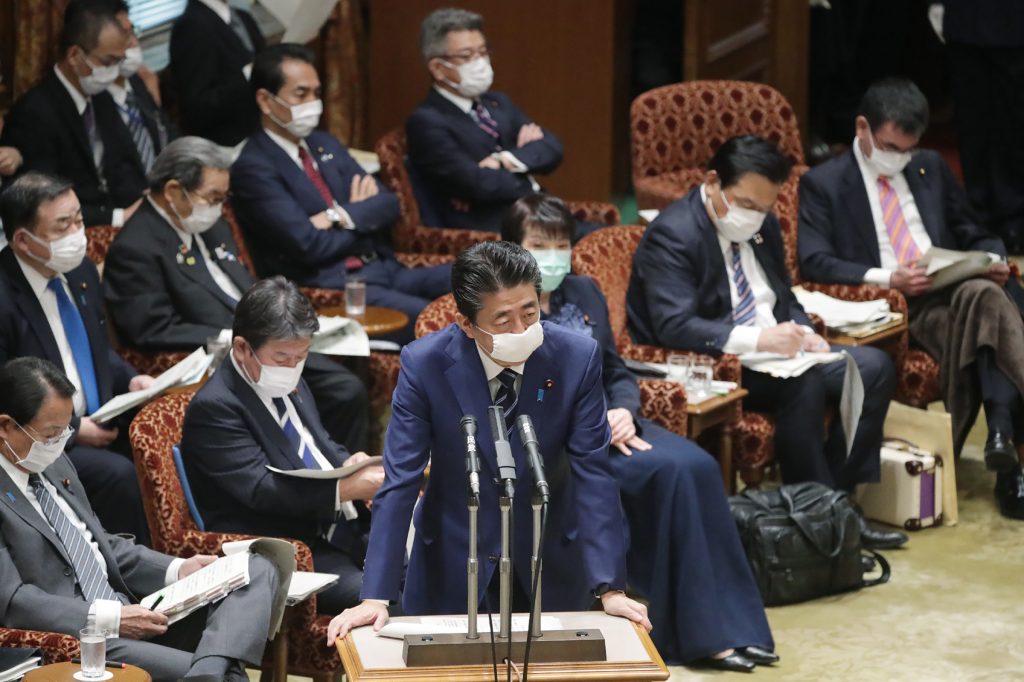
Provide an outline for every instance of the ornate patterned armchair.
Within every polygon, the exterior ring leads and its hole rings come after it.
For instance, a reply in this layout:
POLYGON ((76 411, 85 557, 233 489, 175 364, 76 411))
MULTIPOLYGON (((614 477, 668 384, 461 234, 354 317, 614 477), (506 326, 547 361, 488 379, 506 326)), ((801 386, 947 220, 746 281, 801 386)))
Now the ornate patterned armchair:
POLYGON ((79 656, 79 644, 77 638, 64 634, 31 630, 24 630, 0 627, 0 648, 39 648, 43 658, 43 664, 47 665, 55 663, 66 662, 79 656))
POLYGON ((630 117, 633 178, 638 207, 662 209, 685 192, 680 186, 688 181, 685 171, 703 168, 720 145, 729 138, 744 134, 756 134, 774 141, 795 164, 804 164, 804 158, 797 120, 791 106, 779 92, 767 85, 741 81, 708 80, 683 82, 654 89, 638 96, 631 105, 630 117))
MULTIPOLYGON (((481 241, 498 239, 499 235, 491 232, 423 226, 418 205, 406 165, 407 144, 404 128, 396 128, 383 136, 374 147, 380 160, 382 180, 398 197, 401 208, 401 219, 394 229, 393 238, 395 248, 401 251, 419 253, 432 253, 456 255, 470 246, 481 241)), ((577 219, 604 225, 618 224, 620 217, 617 207, 604 202, 582 201, 569 201, 568 205, 577 219)))
MULTIPOLYGON (((643 416, 656 422, 665 428, 684 436, 687 432, 686 394, 684 388, 676 383, 662 380, 645 378, 639 381, 641 396, 641 408, 643 416)), ((455 321, 457 309, 452 295, 446 295, 429 304, 418 316, 414 330, 418 338, 440 330, 455 321)))
MULTIPOLYGON (((145 406, 131 423, 129 435, 154 549, 174 556, 187 557, 200 553, 218 554, 224 542, 248 539, 245 535, 200 531, 190 513, 173 459, 172 447, 180 442, 185 412, 193 394, 166 395, 145 406)), ((340 669, 340 660, 334 650, 325 646, 328 616, 317 616, 314 596, 301 604, 290 608, 288 614, 289 674, 313 676, 318 681, 332 679, 340 669)), ((313 571, 312 554, 305 544, 295 540, 297 570, 313 571)))

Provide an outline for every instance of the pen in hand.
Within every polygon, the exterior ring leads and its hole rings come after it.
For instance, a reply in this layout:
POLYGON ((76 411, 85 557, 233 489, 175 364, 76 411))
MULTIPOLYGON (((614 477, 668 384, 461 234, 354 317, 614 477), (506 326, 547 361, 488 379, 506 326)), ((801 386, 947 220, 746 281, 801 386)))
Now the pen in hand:
POLYGON ((160 594, 155 600, 152 605, 151 604, 150 610, 155 611, 158 605, 162 602, 164 598, 164 594, 160 594))

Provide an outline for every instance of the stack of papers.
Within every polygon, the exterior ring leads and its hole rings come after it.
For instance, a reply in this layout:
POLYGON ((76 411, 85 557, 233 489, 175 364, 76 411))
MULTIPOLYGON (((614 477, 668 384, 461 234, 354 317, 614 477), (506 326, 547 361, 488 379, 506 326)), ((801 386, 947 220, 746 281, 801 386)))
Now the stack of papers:
POLYGON ((926 274, 932 278, 932 289, 937 290, 970 278, 979 276, 988 272, 992 264, 999 261, 1000 257, 994 254, 978 251, 958 251, 939 248, 933 246, 918 260, 918 265, 926 267, 926 274))
POLYGON ((199 348, 189 356, 157 377, 149 388, 119 395, 114 397, 89 416, 94 422, 103 423, 149 401, 165 391, 176 386, 186 386, 198 382, 207 372, 214 359, 214 355, 208 355, 203 348, 199 348))
POLYGON ((365 329, 355 320, 344 317, 319 316, 320 330, 313 336, 309 351, 330 355, 360 357, 368 357, 370 352, 370 341, 365 329))
POLYGON ((829 296, 821 292, 813 292, 794 286, 793 291, 798 301, 805 310, 822 318, 828 328, 843 329, 848 327, 888 321, 890 314, 890 308, 887 300, 883 299, 867 301, 846 301, 829 296))
POLYGON ((800 376, 812 367, 819 364, 830 364, 844 359, 845 355, 840 352, 802 352, 792 358, 781 354, 764 352, 746 353, 739 356, 742 365, 754 371, 765 373, 777 378, 791 378, 800 376))

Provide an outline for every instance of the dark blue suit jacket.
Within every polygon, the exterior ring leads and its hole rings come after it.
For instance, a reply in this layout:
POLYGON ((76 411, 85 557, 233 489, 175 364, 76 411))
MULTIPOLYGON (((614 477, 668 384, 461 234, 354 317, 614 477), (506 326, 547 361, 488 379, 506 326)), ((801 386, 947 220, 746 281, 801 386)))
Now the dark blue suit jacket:
MULTIPOLYGON (((462 415, 474 415, 479 425, 478 444, 481 454, 481 504, 479 514, 480 598, 492 577, 501 548, 497 487, 490 481, 498 473, 487 411, 492 402, 476 344, 455 324, 405 347, 384 450, 385 482, 374 499, 373 520, 362 591, 362 597, 394 600, 398 597, 408 527, 427 462, 431 463, 430 480, 415 515, 416 535, 406 575, 402 609, 409 614, 465 612, 466 604, 465 563, 468 551, 464 438, 459 427, 462 415)), ((600 349, 592 339, 543 322, 545 339, 525 365, 517 412, 532 416, 552 490, 545 553, 543 602, 545 610, 575 610, 587 607, 589 591, 604 583, 619 589, 625 583, 624 530, 618 491, 607 454, 610 438, 601 373, 600 349)), ((517 463, 518 484, 514 506, 514 560, 517 579, 525 586, 529 575, 532 480, 518 436, 513 436, 512 450, 517 463)))
MULTIPOLYGON (((860 285, 868 268, 881 266, 875 226, 865 185, 853 152, 849 151, 812 169, 801 177, 799 196, 798 246, 801 275, 812 281, 860 285)), ((1005 247, 1000 239, 976 224, 968 206, 967 197, 940 156, 931 150, 922 150, 915 154, 903 172, 927 232, 935 246, 958 250, 980 250, 1006 255, 1005 247)))
MULTIPOLYGON (((482 130, 471 117, 432 88, 427 96, 406 122, 409 160, 416 177, 424 179, 426 194, 433 199, 432 211, 425 211, 424 215, 437 214, 443 227, 500 231, 503 211, 517 199, 534 191, 525 174, 479 167, 479 161, 495 151, 494 139, 482 130), (469 204, 468 212, 461 204, 469 204)), ((520 127, 533 121, 514 105, 509 97, 501 92, 489 91, 479 98, 499 126, 501 148, 510 151, 534 174, 547 174, 556 169, 563 159, 563 148, 559 138, 545 128, 543 139, 516 148, 520 127)))
MULTIPOLYGON (((228 356, 190 403, 184 422, 181 449, 189 482, 207 530, 295 538, 309 543, 319 536, 334 519, 337 481, 294 478, 268 471, 267 464, 286 471, 302 468, 282 429, 252 388, 237 372, 228 356)), ((344 447, 333 442, 323 428, 312 395, 302 380, 291 398, 298 413, 323 455, 335 466, 340 466, 349 455, 344 447)))
MULTIPOLYGON (((729 281, 730 274, 720 247, 716 230, 704 207, 698 187, 666 208, 647 229, 635 254, 627 298, 627 313, 630 330, 635 342, 713 354, 721 352, 734 326, 729 281)), ((791 285, 785 264, 783 243, 778 220, 770 213, 756 235, 749 241, 777 299, 773 314, 778 322, 791 321, 810 326, 810 320, 790 290, 791 285)))
MULTIPOLYGON (((0 364, 17 357, 30 356, 44 358, 60 368, 64 367, 57 343, 40 303, 25 277, 10 246, 0 251, 0 364)), ((104 301, 103 290, 96 267, 86 258, 81 265, 66 275, 73 299, 79 310, 90 342, 100 402, 104 403, 119 394, 127 392, 130 380, 139 373, 115 351, 110 343, 104 315, 104 301)), ((79 418, 75 416, 71 424, 77 430, 79 418)), ((67 447, 74 444, 74 436, 67 447)))
POLYGON ((374 253, 385 260, 394 254, 388 244, 388 228, 399 218, 399 205, 396 197, 378 181, 378 195, 355 204, 349 201, 352 177, 366 174, 336 138, 325 132, 315 131, 305 140, 333 197, 355 223, 357 229, 316 229, 308 218, 329 208, 312 182, 298 164, 262 130, 250 137, 231 169, 232 201, 257 269, 264 276, 280 274, 304 286, 340 289, 344 287, 346 275, 345 257, 374 253))

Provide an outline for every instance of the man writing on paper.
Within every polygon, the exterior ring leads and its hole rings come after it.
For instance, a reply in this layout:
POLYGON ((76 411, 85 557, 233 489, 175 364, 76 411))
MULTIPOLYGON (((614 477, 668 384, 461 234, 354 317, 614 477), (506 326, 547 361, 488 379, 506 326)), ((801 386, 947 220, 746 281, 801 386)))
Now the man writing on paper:
POLYGON ((137 605, 138 598, 188 576, 215 560, 214 556, 198 555, 186 560, 158 553, 107 532, 95 514, 73 465, 61 452, 72 433, 74 385, 51 362, 31 357, 10 360, 0 368, 0 485, 0 546, 0 624, 7 627, 58 632, 73 636, 89 624, 107 631, 106 657, 143 667, 156 682, 174 682, 181 679, 247 680, 243 664, 259 665, 269 632, 272 602, 283 586, 275 567, 259 555, 249 558, 249 584, 229 594, 226 598, 168 627, 165 615, 137 605))
POLYGON ((116 353, 109 342, 103 311, 103 290, 96 267, 85 256, 86 240, 79 201, 69 182, 48 174, 30 171, 11 184, 0 198, 0 213, 9 245, 0 253, 0 362, 26 355, 42 357, 62 368, 77 390, 73 400, 73 436, 67 441, 67 452, 78 472, 101 521, 109 531, 132 533, 141 544, 149 540, 127 433, 130 414, 110 424, 97 424, 88 416, 116 395, 149 387, 154 379, 140 374, 116 353))
MULTIPOLYGON (((726 140, 709 162, 705 182, 662 212, 645 233, 636 252, 627 297, 628 326, 636 342, 709 354, 767 352, 793 357, 798 354, 844 349, 855 361, 865 387, 863 407, 848 456, 842 420, 834 418, 829 434, 824 431, 827 402, 837 402, 841 395, 846 367, 842 362, 814 366, 799 376, 782 379, 744 367, 741 384, 749 391, 744 407, 773 414, 775 421, 774 449, 786 483, 815 481, 836 489, 852 491, 858 483, 879 480, 882 427, 895 382, 892 362, 883 351, 868 347, 833 347, 811 330, 809 319, 791 291, 778 219, 770 212, 792 166, 773 143, 751 135, 726 140)), ((907 541, 903 533, 874 530, 860 519, 863 544, 873 548, 897 547, 907 541)))
POLYGON ((944 403, 953 415, 955 448, 958 453, 983 403, 989 432, 985 448, 986 466, 998 472, 995 492, 1003 515, 1024 520, 1024 480, 1017 454, 1024 442, 1024 323, 1020 317, 1024 294, 1005 262, 1006 249, 1002 241, 974 221, 965 194, 940 156, 933 151, 916 149, 929 121, 928 101, 913 82, 891 78, 872 84, 861 101, 852 150, 805 173, 800 183, 799 250, 802 275, 813 281, 876 285, 900 290, 907 298, 911 341, 939 360, 944 403), (934 291, 924 269, 916 263, 933 246, 949 249, 985 251, 998 256, 988 274, 934 291))
MULTIPOLYGON (((543 570, 543 609, 558 611, 587 609, 598 598, 607 614, 624 616, 651 629, 645 606, 625 596, 625 531, 618 489, 609 460, 610 431, 601 376, 602 354, 597 342, 540 320, 541 273, 533 257, 521 246, 506 242, 483 242, 461 253, 453 266, 452 289, 459 311, 456 323, 405 348, 384 450, 385 482, 376 496, 361 604, 342 613, 329 624, 328 643, 346 635, 351 628, 373 623, 378 631, 388 619, 388 603, 398 601, 407 536, 428 459, 431 463, 430 478, 415 517, 416 532, 405 578, 402 609, 405 614, 453 614, 466 609, 466 574, 461 570, 468 554, 469 536, 466 506, 465 438, 459 426, 463 415, 473 415, 480 426, 477 443, 481 456, 479 528, 479 600, 496 613, 499 605, 498 557, 500 550, 499 488, 490 482, 498 472, 487 409, 492 405, 503 406, 510 431, 518 415, 529 415, 533 420, 551 491, 543 570)), ((527 469, 525 452, 516 434, 510 438, 518 476, 513 518, 514 575, 512 607, 515 612, 529 610, 532 476, 527 469)))
POLYGON ((320 480, 294 477, 268 470, 268 465, 283 470, 330 469, 359 463, 369 457, 361 452, 352 455, 329 437, 315 408, 312 393, 301 376, 318 323, 314 307, 295 285, 279 276, 260 281, 245 293, 235 310, 232 348, 227 358, 192 400, 185 418, 181 450, 195 502, 207 530, 300 539, 310 546, 316 571, 340 575, 339 582, 317 595, 318 611, 331 614, 357 603, 362 577, 366 510, 360 513, 352 503, 372 498, 384 478, 380 464, 368 466, 345 478, 320 480))

